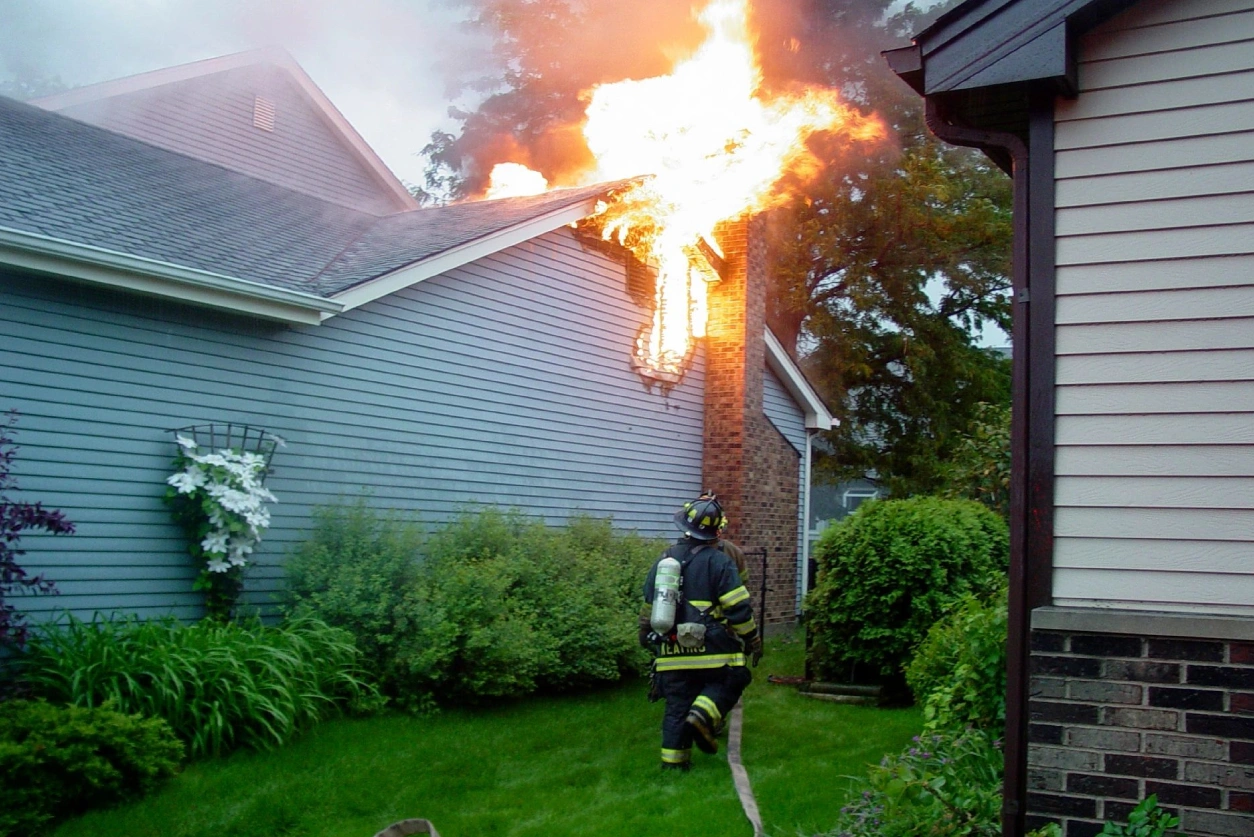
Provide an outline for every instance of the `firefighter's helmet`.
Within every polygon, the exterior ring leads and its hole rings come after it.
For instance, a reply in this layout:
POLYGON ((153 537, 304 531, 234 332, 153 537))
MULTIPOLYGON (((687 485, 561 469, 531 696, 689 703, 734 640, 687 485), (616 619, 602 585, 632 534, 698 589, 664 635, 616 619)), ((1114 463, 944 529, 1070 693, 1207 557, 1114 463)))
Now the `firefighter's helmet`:
POLYGON ((727 520, 722 508, 715 496, 709 495, 686 503, 674 516, 675 524, 691 538, 702 541, 712 541, 717 539, 719 530, 726 526, 727 520))

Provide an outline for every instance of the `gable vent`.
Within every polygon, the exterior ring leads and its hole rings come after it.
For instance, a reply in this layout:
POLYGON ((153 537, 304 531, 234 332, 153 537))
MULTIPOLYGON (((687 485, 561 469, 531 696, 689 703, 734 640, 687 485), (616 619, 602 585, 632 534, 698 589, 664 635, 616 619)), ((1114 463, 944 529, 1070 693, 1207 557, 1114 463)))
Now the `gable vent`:
POLYGON ((271 132, 275 131, 275 121, 276 111, 275 104, 271 101, 265 98, 259 96, 254 98, 253 121, 254 126, 259 129, 271 132))

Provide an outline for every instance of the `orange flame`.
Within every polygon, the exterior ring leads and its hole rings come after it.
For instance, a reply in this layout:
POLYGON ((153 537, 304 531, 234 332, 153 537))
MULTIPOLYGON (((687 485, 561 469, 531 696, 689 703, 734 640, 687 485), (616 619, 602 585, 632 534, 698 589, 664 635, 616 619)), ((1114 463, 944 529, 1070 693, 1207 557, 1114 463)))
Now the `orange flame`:
POLYGON ((813 133, 842 131, 855 140, 882 137, 883 125, 845 106, 835 90, 808 88, 793 94, 769 96, 762 91, 762 73, 755 61, 747 23, 748 0, 710 0, 698 18, 709 34, 697 52, 665 76, 600 85, 591 90, 584 135, 598 166, 585 180, 590 183, 650 175, 598 210, 604 238, 615 238, 658 272, 653 322, 638 347, 638 363, 666 377, 681 375, 694 337, 704 336, 706 279, 704 263, 694 247, 702 238, 714 244, 717 224, 780 204, 787 197, 775 190, 785 173, 804 173, 819 168, 805 142, 813 133))

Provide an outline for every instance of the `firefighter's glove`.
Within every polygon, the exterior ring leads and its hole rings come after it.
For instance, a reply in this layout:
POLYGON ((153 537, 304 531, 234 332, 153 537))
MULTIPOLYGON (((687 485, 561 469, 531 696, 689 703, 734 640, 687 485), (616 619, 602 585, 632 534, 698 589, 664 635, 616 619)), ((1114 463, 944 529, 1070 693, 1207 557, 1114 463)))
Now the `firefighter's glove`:
POLYGON ((746 649, 751 659, 753 667, 757 667, 762 657, 764 651, 762 638, 760 634, 756 634, 747 642, 746 649))
POLYGON ((640 646, 646 650, 655 651, 654 644, 651 638, 653 634, 649 617, 646 615, 641 615, 638 620, 638 639, 640 646))

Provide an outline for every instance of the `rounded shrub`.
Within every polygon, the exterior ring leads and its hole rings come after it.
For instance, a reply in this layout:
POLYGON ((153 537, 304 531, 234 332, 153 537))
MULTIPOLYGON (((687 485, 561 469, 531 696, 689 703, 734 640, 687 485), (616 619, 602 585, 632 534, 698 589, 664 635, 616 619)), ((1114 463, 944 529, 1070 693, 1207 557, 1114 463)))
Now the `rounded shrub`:
POLYGON ((818 582, 806 600, 806 620, 811 645, 809 655, 812 672, 821 678, 878 681, 899 678, 912 652, 934 622, 956 601, 968 593, 988 593, 1002 582, 1008 563, 1010 541, 1006 522, 978 501, 925 497, 867 502, 853 515, 825 532, 814 549, 818 565, 818 582))
POLYGON ((424 538, 405 520, 377 514, 360 503, 320 510, 312 539, 294 552, 287 563, 289 611, 316 616, 353 633, 388 696, 402 708, 423 711, 440 703, 523 695, 537 691, 559 691, 618 679, 626 672, 643 670, 648 660, 637 644, 635 616, 640 606, 640 585, 649 566, 663 547, 659 542, 612 530, 610 520, 576 516, 561 528, 493 507, 469 510, 424 538))
POLYGON ((1005 724, 1007 613, 1007 591, 1003 585, 992 597, 966 596, 947 614, 934 624, 918 647, 906 671, 906 680, 917 701, 924 706, 925 730, 959 730, 972 726, 1001 735, 1005 724))
POLYGON ((639 607, 639 585, 659 546, 638 536, 613 533, 609 521, 576 517, 563 529, 490 508, 463 515, 430 539, 418 579, 401 609, 395 673, 406 681, 409 692, 428 693, 440 701, 514 696, 537 691, 559 691, 620 678, 626 672, 640 670, 645 662, 637 643, 634 616, 639 607))
POLYGON ((141 795, 178 770, 184 747, 164 720, 121 713, 109 706, 91 708, 58 706, 42 701, 15 700, 0 703, 0 784, 5 802, 0 807, 0 834, 25 835, 35 833, 56 818, 70 816, 141 795))

